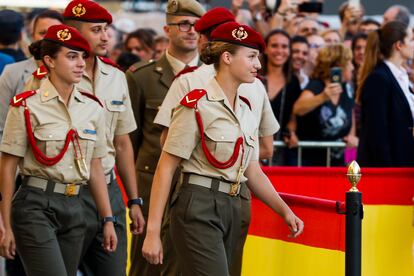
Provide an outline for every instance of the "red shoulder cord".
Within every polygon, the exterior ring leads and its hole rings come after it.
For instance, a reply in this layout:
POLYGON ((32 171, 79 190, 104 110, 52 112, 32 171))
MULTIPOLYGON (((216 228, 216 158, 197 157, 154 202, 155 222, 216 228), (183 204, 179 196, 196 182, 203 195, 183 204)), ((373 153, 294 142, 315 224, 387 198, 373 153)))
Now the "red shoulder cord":
POLYGON ((76 141, 79 150, 82 158, 83 157, 78 138, 78 132, 74 129, 70 129, 67 134, 64 146, 60 153, 53 157, 48 157, 40 150, 35 141, 35 138, 33 134, 30 118, 30 113, 26 105, 25 100, 22 104, 24 107, 25 124, 29 142, 31 146, 34 156, 38 162, 44 165, 48 166, 52 166, 59 162, 63 157, 67 150, 70 142, 72 141, 75 153, 75 157, 78 158, 77 153, 75 142, 76 141))
POLYGON ((226 161, 222 162, 216 159, 209 150, 206 144, 205 139, 204 129, 202 119, 198 109, 197 106, 194 107, 196 119, 198 126, 201 138, 202 148, 205 155, 210 164, 217 168, 221 169, 225 169, 233 166, 237 160, 239 155, 240 147, 242 148, 241 165, 242 167, 244 155, 244 150, 243 137, 239 137, 236 141, 233 152, 232 156, 226 161))

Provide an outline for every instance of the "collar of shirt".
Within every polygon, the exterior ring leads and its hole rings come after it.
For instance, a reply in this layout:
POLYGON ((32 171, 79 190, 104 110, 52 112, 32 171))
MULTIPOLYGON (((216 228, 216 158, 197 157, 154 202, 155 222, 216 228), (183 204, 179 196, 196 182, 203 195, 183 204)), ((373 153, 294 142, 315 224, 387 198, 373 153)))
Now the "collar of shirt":
POLYGON ((402 67, 397 67, 395 64, 388 60, 385 60, 385 64, 388 66, 391 71, 393 75, 397 80, 403 90, 405 90, 406 86, 408 88, 409 83, 408 74, 406 70, 402 67))
MULTIPOLYGON (((60 96, 53 84, 51 83, 49 79, 46 79, 41 85, 38 91, 41 95, 40 94, 42 102, 46 102, 57 97, 61 98, 60 97, 60 96)), ((81 102, 85 102, 83 97, 75 86, 74 85, 70 98, 69 103, 71 103, 73 98, 77 98, 76 99, 81 102)))
POLYGON ((171 66, 173 70, 174 75, 176 75, 184 69, 186 65, 191 66, 189 67, 196 66, 197 66, 199 61, 199 54, 197 53, 195 57, 187 64, 184 63, 180 60, 171 55, 167 49, 166 53, 166 57, 171 66))

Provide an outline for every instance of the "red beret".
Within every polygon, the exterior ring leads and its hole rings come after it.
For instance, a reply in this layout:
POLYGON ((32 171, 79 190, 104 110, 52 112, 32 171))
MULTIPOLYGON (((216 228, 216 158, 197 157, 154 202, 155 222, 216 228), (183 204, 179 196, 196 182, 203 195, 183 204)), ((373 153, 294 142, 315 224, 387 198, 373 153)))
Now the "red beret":
POLYGON ((106 22, 111 25, 112 21, 112 17, 110 13, 104 8, 97 3, 93 1, 87 0, 73 0, 68 4, 63 13, 64 19, 75 20, 79 21, 99 23, 102 22, 106 22))
POLYGON ((205 13, 195 24, 195 30, 200 33, 207 31, 217 26, 226 22, 230 22, 235 21, 235 17, 234 16, 227 8, 222 7, 218 7, 210 10, 205 13))
POLYGON ((85 51, 88 57, 91 50, 89 44, 75 28, 70 27, 66 25, 61 24, 59 25, 54 25, 48 28, 46 35, 45 34, 44 40, 54 42, 71 49, 79 51, 85 51))
POLYGON ((252 48, 257 49, 261 52, 263 52, 265 48, 265 43, 261 35, 250 27, 246 25, 242 25, 236 22, 227 22, 215 28, 211 34, 211 41, 220 41, 227 42, 244 46, 252 48))

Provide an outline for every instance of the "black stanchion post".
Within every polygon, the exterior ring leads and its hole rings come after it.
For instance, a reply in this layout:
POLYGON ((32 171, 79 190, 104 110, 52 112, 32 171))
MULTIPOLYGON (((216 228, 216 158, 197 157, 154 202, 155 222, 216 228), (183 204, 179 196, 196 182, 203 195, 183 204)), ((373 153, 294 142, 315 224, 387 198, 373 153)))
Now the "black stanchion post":
POLYGON ((362 195, 356 187, 361 177, 360 168, 358 164, 354 160, 348 167, 347 176, 353 187, 346 194, 346 241, 345 264, 345 276, 361 276, 361 239, 363 211, 362 199, 362 195))

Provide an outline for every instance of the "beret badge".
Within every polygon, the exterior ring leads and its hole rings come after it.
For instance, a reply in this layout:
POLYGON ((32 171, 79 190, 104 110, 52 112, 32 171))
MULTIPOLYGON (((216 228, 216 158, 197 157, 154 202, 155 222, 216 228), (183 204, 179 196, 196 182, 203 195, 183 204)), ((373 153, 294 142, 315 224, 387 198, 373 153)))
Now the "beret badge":
POLYGON ((232 32, 232 36, 237 40, 241 41, 247 38, 248 37, 248 33, 247 32, 244 28, 240 26, 241 27, 237 27, 239 28, 233 30, 232 32))
POLYGON ((62 41, 70 40, 72 36, 68 29, 62 29, 64 30, 59 30, 57 33, 57 38, 62 41))
POLYGON ((177 12, 178 8, 178 2, 175 0, 173 0, 169 2, 168 7, 167 9, 169 13, 173 13, 177 12))
POLYGON ((85 7, 81 4, 79 2, 79 4, 75 6, 72 8, 72 12, 76 17, 80 17, 86 13, 86 11, 85 7))

